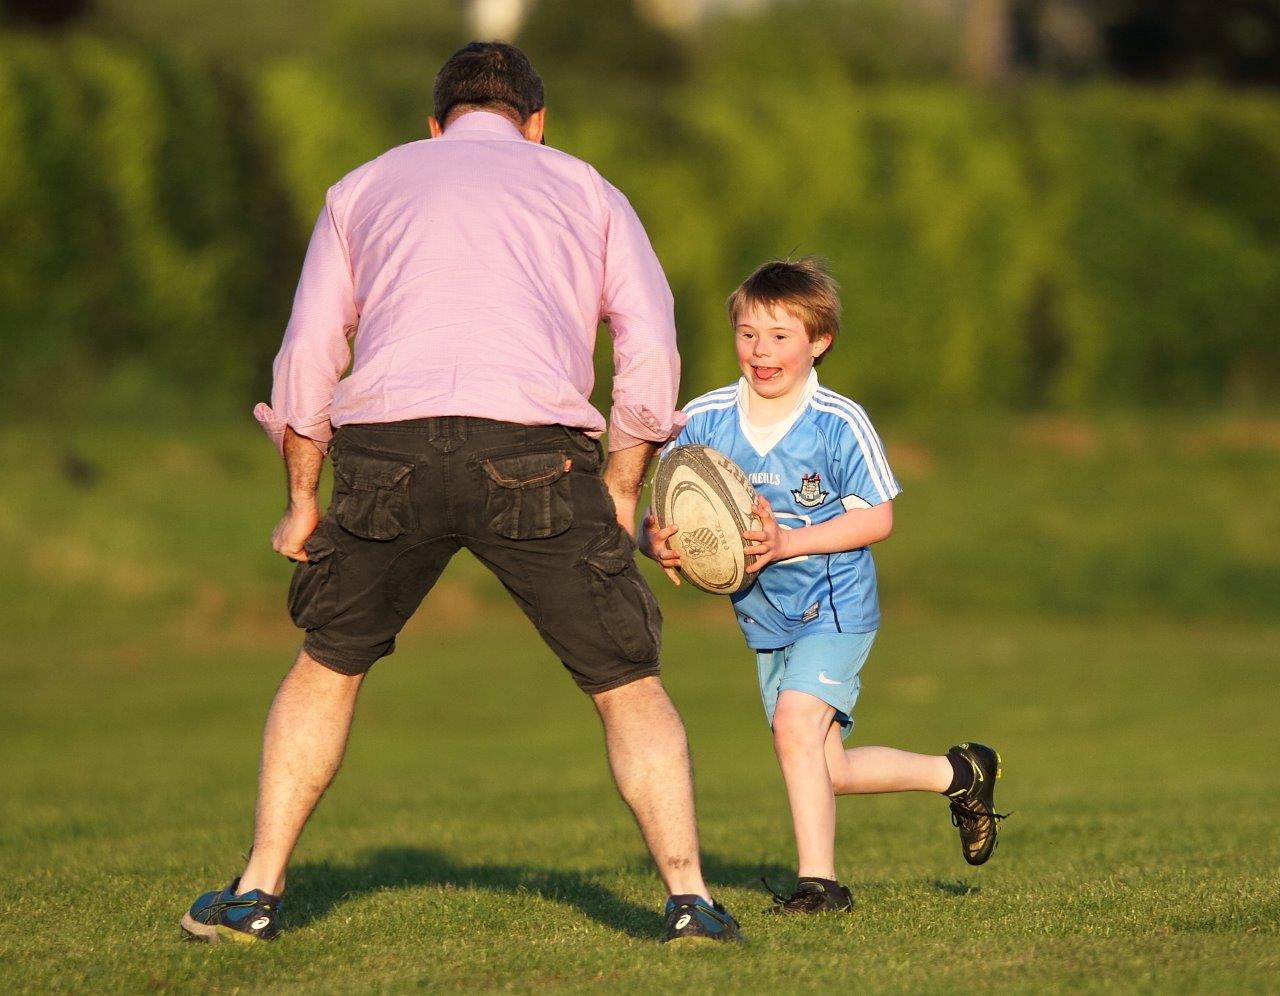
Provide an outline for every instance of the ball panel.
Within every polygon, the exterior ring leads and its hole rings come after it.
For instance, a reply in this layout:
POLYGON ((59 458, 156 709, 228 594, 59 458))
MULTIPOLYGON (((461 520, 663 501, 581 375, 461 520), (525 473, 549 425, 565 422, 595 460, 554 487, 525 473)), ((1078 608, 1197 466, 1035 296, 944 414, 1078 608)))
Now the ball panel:
POLYGON ((742 531, 759 527, 759 521, 752 510, 756 494, 745 476, 734 463, 710 447, 692 444, 675 448, 660 464, 653 484, 653 509, 660 528, 675 522, 680 528, 671 541, 671 546, 681 557, 681 572, 694 586, 714 594, 731 594, 749 587, 756 579, 745 570, 756 559, 743 553, 742 531))

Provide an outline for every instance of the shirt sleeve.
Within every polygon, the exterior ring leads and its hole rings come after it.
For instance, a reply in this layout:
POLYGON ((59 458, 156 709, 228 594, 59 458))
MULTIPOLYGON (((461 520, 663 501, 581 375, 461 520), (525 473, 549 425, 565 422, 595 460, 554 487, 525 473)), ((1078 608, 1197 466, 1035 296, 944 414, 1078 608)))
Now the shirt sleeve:
POLYGON ((681 424, 675 430, 675 436, 662 450, 660 456, 665 458, 674 447, 692 444, 705 443, 702 430, 705 420, 691 417, 682 411, 675 414, 677 419, 681 424))
POLYGON ((849 401, 835 423, 835 438, 831 441, 833 478, 831 483, 845 509, 875 506, 892 499, 902 491, 889 466, 882 442, 862 407, 849 401))
POLYGON ((324 452, 331 437, 330 412, 333 390, 351 360, 348 337, 354 334, 358 320, 349 252, 334 215, 335 188, 331 188, 313 230, 283 341, 273 365, 273 388, 270 406, 261 403, 254 408, 255 417, 281 453, 286 425, 314 442, 324 452))
POLYGON ((601 179, 607 226, 601 320, 607 324, 613 341, 614 363, 613 398, 608 439, 610 451, 625 448, 643 442, 664 443, 671 440, 685 420, 683 414, 675 411, 680 371, 672 292, 641 223, 626 197, 601 179))

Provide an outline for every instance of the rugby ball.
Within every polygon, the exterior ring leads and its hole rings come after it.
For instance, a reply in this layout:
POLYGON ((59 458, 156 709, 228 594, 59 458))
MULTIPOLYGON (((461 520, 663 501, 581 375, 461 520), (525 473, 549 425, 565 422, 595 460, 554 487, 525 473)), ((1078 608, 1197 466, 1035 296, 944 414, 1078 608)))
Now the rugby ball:
POLYGON ((753 510, 757 494, 739 467, 718 451, 703 445, 691 444, 676 447, 661 460, 653 482, 653 512, 660 528, 675 523, 679 528, 668 544, 681 557, 680 573, 693 585, 711 594, 730 595, 747 589, 756 579, 745 571, 757 558, 744 552, 743 531, 758 529, 760 522, 753 510))

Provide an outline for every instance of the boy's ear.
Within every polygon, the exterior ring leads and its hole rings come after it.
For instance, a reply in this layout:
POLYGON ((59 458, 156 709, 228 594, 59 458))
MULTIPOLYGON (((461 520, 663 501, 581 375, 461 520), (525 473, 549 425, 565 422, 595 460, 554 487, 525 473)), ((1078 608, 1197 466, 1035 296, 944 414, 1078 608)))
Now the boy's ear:
POLYGON ((832 344, 833 338, 829 333, 823 333, 811 341, 811 355, 815 360, 823 355, 832 344))

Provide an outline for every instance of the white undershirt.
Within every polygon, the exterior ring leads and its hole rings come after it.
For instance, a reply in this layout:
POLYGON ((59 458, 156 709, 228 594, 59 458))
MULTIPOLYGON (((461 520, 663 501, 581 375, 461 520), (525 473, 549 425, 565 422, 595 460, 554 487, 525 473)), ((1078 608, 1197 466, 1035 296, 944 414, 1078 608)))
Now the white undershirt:
POLYGON ((739 424, 744 437, 760 455, 766 454, 782 439, 804 412, 806 406, 817 390, 819 386, 815 370, 811 369, 803 389, 793 410, 781 419, 763 425, 751 422, 748 417, 749 387, 745 377, 739 379, 738 392, 739 424))

